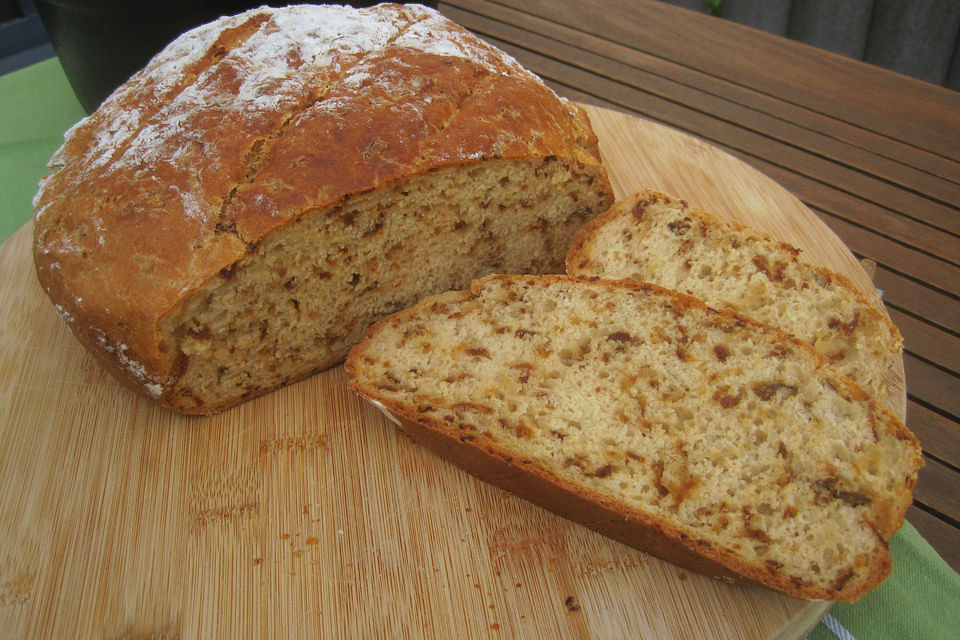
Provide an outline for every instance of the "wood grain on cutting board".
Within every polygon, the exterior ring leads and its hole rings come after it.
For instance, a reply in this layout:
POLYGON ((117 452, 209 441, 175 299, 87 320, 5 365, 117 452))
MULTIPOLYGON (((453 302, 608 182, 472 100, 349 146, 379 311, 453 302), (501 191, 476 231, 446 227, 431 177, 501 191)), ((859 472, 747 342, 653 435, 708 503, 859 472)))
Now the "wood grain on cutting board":
MULTIPOLYGON (((380 413, 347 391, 341 366, 213 417, 185 417, 163 410, 129 392, 97 366, 70 333, 36 283, 30 253, 30 224, 0 248, 0 289, 4 294, 0 334, 0 637, 140 639, 336 637, 351 638, 801 638, 826 610, 826 604, 794 599, 766 589, 735 587, 690 574, 555 516, 473 478, 410 442, 380 413)), ((726 218, 742 220, 808 250, 809 259, 843 272, 873 296, 869 280, 837 238, 792 196, 742 162, 686 135, 647 121, 588 107, 618 197, 642 187, 657 187, 726 218)), ((902 375, 892 404, 903 417, 902 375)))

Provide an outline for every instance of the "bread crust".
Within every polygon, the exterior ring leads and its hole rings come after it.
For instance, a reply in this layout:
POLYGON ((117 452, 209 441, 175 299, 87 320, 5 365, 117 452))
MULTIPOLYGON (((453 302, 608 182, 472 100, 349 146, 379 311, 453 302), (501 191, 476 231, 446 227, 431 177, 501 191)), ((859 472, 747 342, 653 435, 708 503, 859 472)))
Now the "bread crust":
MULTIPOLYGON (((749 564, 732 552, 707 541, 688 534, 667 522, 642 511, 619 504, 599 493, 573 483, 530 460, 524 460, 482 435, 462 437, 462 432, 430 416, 418 412, 358 382, 367 345, 394 322, 414 317, 418 310, 432 304, 465 301, 478 296, 482 281, 474 281, 471 291, 450 292, 427 298, 415 307, 395 313, 369 328, 365 340, 352 349, 344 365, 351 376, 349 387, 378 406, 411 437, 447 460, 482 479, 510 491, 531 502, 616 540, 698 573, 729 582, 767 586, 800 598, 854 601, 871 590, 889 574, 892 565, 888 553, 869 558, 868 578, 855 584, 846 583, 833 591, 792 579, 766 566, 749 564)), ((542 282, 567 282, 588 281, 602 288, 622 288, 671 298, 678 311, 697 310, 748 325, 808 354, 842 396, 869 403, 895 438, 911 442, 917 457, 909 463, 916 470, 922 465, 918 440, 894 414, 874 400, 851 380, 829 369, 823 356, 808 344, 775 328, 728 310, 713 309, 696 298, 651 284, 627 280, 616 281, 561 275, 536 276, 542 282)), ((874 530, 885 551, 888 547, 889 539, 902 526, 909 500, 890 508, 884 522, 878 523, 874 530)), ((523 280, 531 277, 501 275, 485 279, 523 280)), ((905 489, 912 490, 916 475, 905 489)))
POLYGON ((144 395, 181 411, 167 391, 177 382, 178 364, 176 341, 161 328, 190 297, 257 248, 266 237, 302 217, 327 210, 355 196, 394 185, 443 167, 467 167, 497 159, 541 160, 552 157, 597 173, 599 189, 612 193, 600 163, 596 139, 582 110, 557 96, 511 58, 434 12, 419 6, 382 5, 366 9, 306 6, 281 9, 262 8, 207 24, 180 37, 67 134, 35 199, 34 258, 38 280, 78 339, 115 375, 144 395))

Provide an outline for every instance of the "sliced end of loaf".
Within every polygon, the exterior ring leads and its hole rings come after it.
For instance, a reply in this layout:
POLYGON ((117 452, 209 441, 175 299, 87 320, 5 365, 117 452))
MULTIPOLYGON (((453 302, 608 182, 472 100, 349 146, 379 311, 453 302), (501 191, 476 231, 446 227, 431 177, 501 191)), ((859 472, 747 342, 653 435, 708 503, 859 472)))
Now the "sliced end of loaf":
POLYGON ((222 272, 164 320, 165 350, 177 363, 173 378, 165 387, 163 402, 184 413, 210 413, 341 362, 371 323, 432 293, 466 286, 472 278, 498 271, 548 273, 562 270, 563 257, 572 235, 584 222, 611 204, 603 170, 550 156, 534 162, 501 160, 449 167, 358 196, 329 209, 311 211, 253 246, 246 258, 222 272))
POLYGON ((743 225, 727 222, 707 213, 689 207, 685 201, 651 190, 643 190, 614 204, 610 210, 589 223, 576 236, 567 257, 567 271, 572 275, 626 278, 649 282, 700 298, 712 307, 730 309, 776 327, 814 345, 838 371, 851 377, 877 398, 886 400, 891 392, 887 381, 895 380, 903 342, 894 324, 843 275, 800 261, 801 250, 777 241, 743 225))
POLYGON ((728 312, 718 312, 689 297, 648 284, 556 277, 493 276, 474 283, 472 291, 437 296, 377 323, 346 361, 354 390, 385 407, 414 436, 467 470, 599 531, 693 569, 716 575, 719 567, 799 597, 851 601, 877 585, 889 571, 888 539, 901 525, 920 463, 919 446, 907 429, 852 382, 828 369, 816 351, 784 334, 728 312))

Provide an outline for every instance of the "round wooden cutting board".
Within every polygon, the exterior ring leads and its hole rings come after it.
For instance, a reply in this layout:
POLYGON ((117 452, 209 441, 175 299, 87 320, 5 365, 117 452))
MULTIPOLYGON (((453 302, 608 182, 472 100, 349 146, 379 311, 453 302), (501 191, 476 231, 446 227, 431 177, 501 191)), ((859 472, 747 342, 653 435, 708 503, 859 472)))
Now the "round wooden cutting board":
MULTIPOLYGON (((31 228, 28 224, 0 248, 0 290, 4 291, 0 359, 0 636, 21 638, 172 639, 243 638, 801 638, 827 610, 827 603, 801 601, 761 588, 734 587, 691 574, 568 522, 473 478, 410 442, 379 412, 347 391, 342 366, 213 417, 184 417, 156 407, 124 389, 95 363, 68 331, 36 283, 30 254, 31 228)), ((808 209, 774 183, 729 155, 665 127, 609 111, 589 109, 618 196, 648 185, 686 198, 692 205, 747 222, 807 249, 810 259, 846 273, 874 296, 869 280, 843 245, 808 209)), ((903 417, 904 397, 890 399, 903 417)))

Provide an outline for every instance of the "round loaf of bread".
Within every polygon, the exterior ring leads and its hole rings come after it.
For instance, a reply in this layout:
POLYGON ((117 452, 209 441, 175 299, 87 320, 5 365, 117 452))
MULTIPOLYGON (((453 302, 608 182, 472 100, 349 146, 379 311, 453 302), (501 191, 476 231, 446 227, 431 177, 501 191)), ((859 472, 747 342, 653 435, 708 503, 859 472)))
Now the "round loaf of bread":
POLYGON ((579 107, 561 99, 516 61, 431 10, 417 6, 380 5, 370 9, 305 5, 277 9, 263 8, 213 22, 182 35, 68 133, 35 200, 35 261, 39 280, 72 331, 115 375, 169 408, 190 414, 218 411, 339 362, 372 322, 431 293, 465 286, 472 278, 491 272, 558 272, 571 236, 586 221, 612 204, 612 194, 589 123, 579 107))

